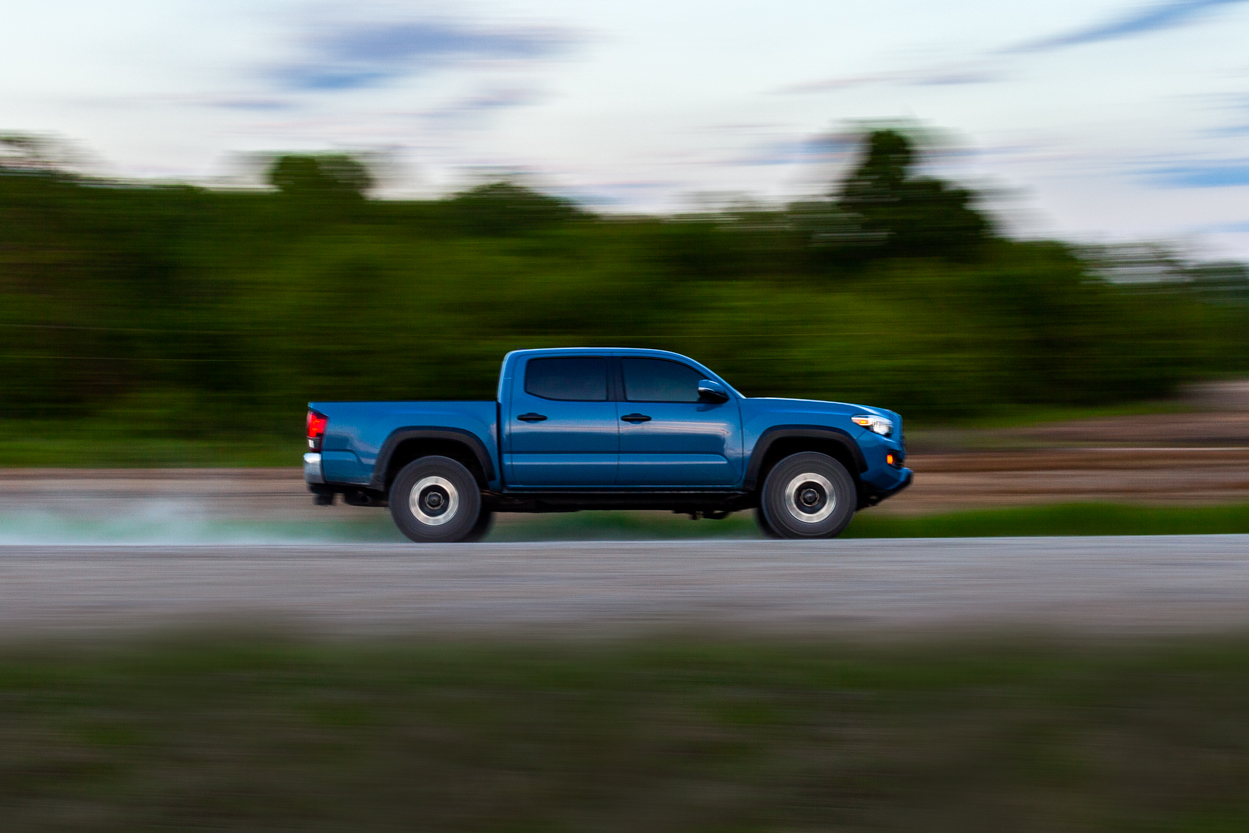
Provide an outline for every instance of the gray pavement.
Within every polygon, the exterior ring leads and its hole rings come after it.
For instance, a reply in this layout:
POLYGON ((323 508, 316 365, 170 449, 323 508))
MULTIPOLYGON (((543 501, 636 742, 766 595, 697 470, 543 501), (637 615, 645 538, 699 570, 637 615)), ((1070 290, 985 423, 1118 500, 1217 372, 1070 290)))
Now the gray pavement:
POLYGON ((434 633, 497 635, 611 635, 653 631, 825 635, 960 628, 1032 627, 1109 634, 1188 632, 1249 627, 1249 536, 1155 536, 1151 537, 862 540, 815 542, 730 541, 449 545, 185 546, 0 546, 0 636, 34 633, 100 633, 159 625, 250 624, 289 625, 329 634, 434 633))

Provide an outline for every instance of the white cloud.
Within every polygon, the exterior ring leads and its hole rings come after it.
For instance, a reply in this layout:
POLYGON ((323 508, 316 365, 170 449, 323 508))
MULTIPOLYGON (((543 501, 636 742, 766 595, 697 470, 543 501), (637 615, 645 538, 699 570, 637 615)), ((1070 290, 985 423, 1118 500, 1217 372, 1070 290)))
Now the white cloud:
POLYGON ((744 192, 777 199, 825 190, 846 156, 831 158, 819 147, 820 136, 875 120, 907 120, 950 130, 977 154, 937 157, 936 170, 1018 195, 1014 205, 1028 204, 1026 230, 1106 239, 1176 235, 1245 219, 1236 199, 1249 91, 1242 46, 1249 38, 1249 2, 1194 0, 1128 7, 1118 0, 1054 0, 1045 4, 1003 4, 995 0, 881 0, 873 4, 828 3, 824 0, 689 0, 634 0, 467 0, 452 7, 408 0, 223 0, 210 4, 180 0, 47 0, 11 5, 0 33, 0 130, 64 135, 110 159, 115 174, 189 178, 218 176, 238 154, 292 150, 383 148, 405 157, 409 192, 454 185, 475 168, 527 169, 567 193, 596 195, 623 208, 676 209, 691 192, 744 192))

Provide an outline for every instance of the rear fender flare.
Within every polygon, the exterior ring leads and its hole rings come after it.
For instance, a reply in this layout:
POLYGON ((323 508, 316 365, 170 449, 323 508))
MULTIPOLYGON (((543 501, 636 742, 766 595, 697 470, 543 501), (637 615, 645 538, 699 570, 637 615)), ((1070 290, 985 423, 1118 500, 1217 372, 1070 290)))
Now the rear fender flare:
POLYGON ((442 440, 463 444, 472 452, 481 467, 487 483, 496 479, 497 475, 493 463, 484 443, 474 434, 469 431, 457 428, 412 426, 397 429, 388 436, 378 453, 369 487, 379 491, 386 490, 386 474, 392 457, 395 451, 403 442, 414 439, 442 440))

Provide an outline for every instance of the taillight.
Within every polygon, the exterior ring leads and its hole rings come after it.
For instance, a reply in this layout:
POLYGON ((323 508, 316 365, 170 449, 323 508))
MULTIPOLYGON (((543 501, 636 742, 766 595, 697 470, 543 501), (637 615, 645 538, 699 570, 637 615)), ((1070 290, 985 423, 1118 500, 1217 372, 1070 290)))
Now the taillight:
POLYGON ((307 415, 306 430, 308 446, 309 450, 317 452, 321 451, 324 435, 328 420, 326 416, 315 411, 310 410, 307 415))

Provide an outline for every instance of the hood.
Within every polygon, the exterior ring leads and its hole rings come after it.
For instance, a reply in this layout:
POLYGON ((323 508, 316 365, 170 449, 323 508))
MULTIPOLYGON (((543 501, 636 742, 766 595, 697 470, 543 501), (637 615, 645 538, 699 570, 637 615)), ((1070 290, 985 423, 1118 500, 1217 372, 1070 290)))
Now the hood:
POLYGON ((795 411, 824 413, 850 416, 863 413, 874 414, 897 420, 900 416, 895 412, 882 408, 852 403, 818 400, 785 398, 781 397, 749 397, 746 401, 762 403, 779 403, 782 410, 789 404, 795 411))
POLYGON ((895 429, 894 437, 901 442, 903 421, 899 414, 887 409, 853 403, 772 397, 755 397, 742 400, 744 418, 749 421, 753 418, 761 418, 775 423, 779 419, 788 418, 790 414, 794 420, 811 419, 819 420, 836 418, 846 420, 855 415, 872 414, 885 417, 893 422, 895 429))

